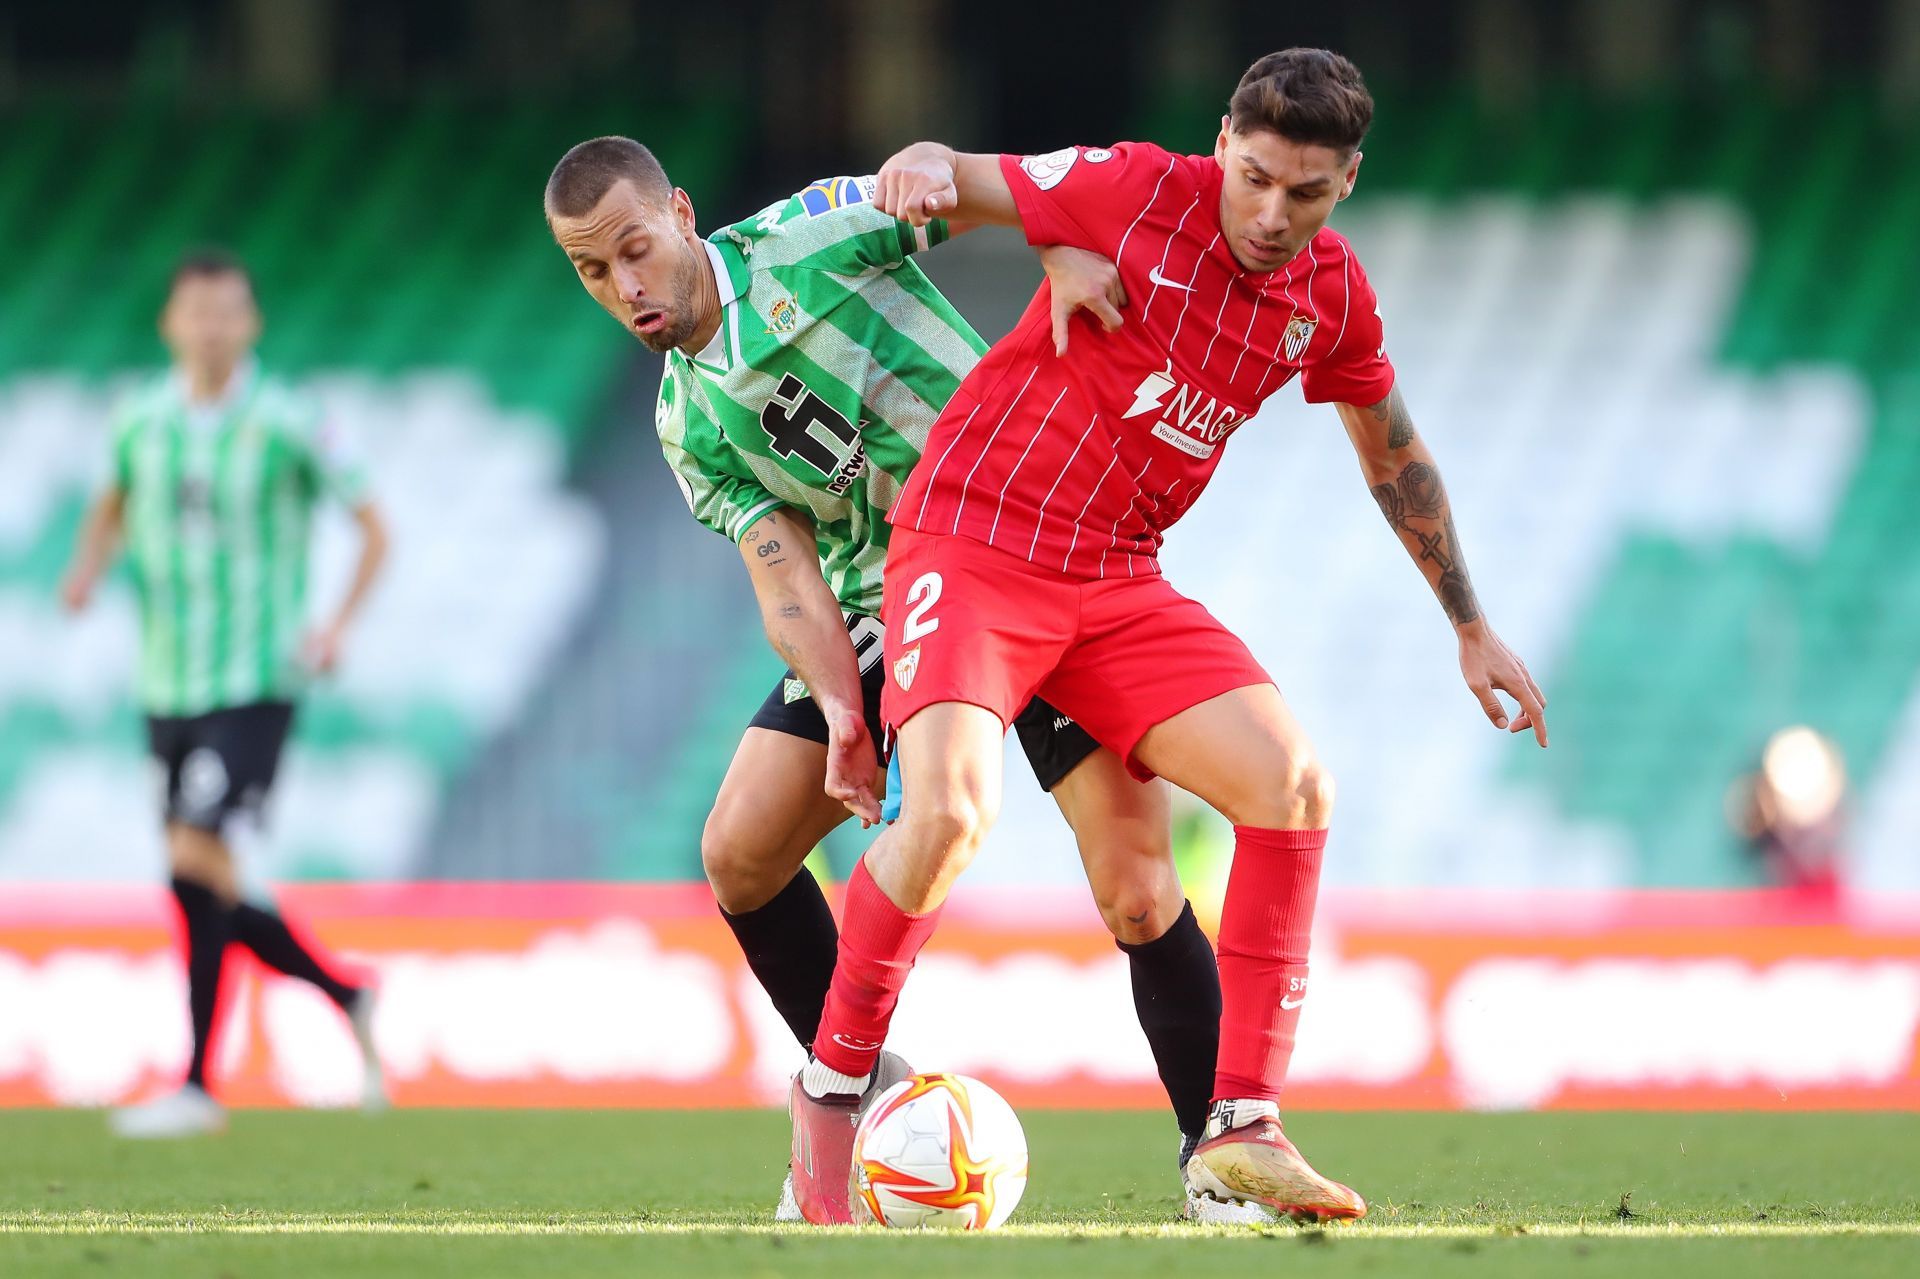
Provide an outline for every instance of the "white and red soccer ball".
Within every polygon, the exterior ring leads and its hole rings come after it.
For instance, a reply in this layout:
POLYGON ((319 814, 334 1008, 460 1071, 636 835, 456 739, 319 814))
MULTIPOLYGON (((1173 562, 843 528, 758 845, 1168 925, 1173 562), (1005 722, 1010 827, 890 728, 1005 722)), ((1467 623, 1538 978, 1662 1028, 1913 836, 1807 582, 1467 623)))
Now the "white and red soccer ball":
POLYGON ((998 1227, 1010 1217, 1022 1197, 1028 1179, 1028 1151, 1022 1126, 1009 1104, 989 1086, 965 1075, 935 1073, 912 1076, 894 1085, 873 1102, 857 1128, 853 1148, 855 1190, 874 1220, 889 1227, 982 1230, 998 1227))

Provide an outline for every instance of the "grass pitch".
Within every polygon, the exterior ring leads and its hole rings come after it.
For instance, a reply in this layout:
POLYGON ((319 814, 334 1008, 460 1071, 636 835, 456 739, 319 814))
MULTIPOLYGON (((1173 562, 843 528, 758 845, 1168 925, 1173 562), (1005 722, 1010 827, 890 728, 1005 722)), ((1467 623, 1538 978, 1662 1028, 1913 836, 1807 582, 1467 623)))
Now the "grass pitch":
POLYGON ((114 1142, 97 1113, 0 1111, 0 1276, 452 1276, 736 1275, 741 1276, 1098 1276, 1214 1274, 1510 1276, 1528 1275, 1851 1276, 1920 1274, 1920 1115, 1558 1115, 1295 1114, 1288 1129, 1322 1168, 1357 1185, 1374 1206, 1365 1223, 1328 1229, 1204 1230, 1179 1223, 1170 1124, 1159 1114, 1028 1113, 1034 1179, 1012 1226, 994 1235, 958 1237, 772 1226, 786 1135, 779 1113, 407 1112, 387 1114, 239 1113, 225 1137, 156 1145, 114 1142))

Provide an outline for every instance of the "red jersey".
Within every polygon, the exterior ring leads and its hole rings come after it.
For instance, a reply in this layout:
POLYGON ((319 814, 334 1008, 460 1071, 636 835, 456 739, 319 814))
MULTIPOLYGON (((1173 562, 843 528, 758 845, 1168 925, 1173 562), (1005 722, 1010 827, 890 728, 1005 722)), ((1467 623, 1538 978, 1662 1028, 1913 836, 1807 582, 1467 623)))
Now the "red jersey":
POLYGON ((972 538, 1073 577, 1156 574, 1163 533, 1189 508, 1208 482, 1229 435, 1298 374, 1307 401, 1375 404, 1391 391, 1395 374, 1385 355, 1375 295, 1346 239, 1324 227, 1282 270, 1244 271, 1225 244, 1218 213, 1223 173, 1212 156, 1178 156, 1146 143, 1120 143, 1111 148, 1071 148, 1035 157, 1000 157, 1030 244, 1070 244, 1114 260, 1130 303, 1119 332, 1077 325, 1065 358, 1053 354, 1049 289, 1044 283, 1016 326, 968 375, 933 426, 927 449, 889 516, 899 526, 972 538))

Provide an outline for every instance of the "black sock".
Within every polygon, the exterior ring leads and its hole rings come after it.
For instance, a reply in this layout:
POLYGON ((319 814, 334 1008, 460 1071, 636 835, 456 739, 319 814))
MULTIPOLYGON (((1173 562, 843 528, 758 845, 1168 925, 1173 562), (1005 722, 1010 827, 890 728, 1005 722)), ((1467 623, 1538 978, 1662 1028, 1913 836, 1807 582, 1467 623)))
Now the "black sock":
POLYGON ((837 927, 823 893, 810 871, 803 866, 785 888, 762 907, 736 915, 721 911, 754 974, 801 1045, 809 1049, 817 1031, 837 957, 837 927))
POLYGON ((172 890, 181 910, 187 934, 187 973, 193 1044, 187 1082, 204 1088, 207 1056, 216 1011, 225 952, 233 931, 231 912, 212 890, 196 882, 176 876, 171 881, 172 890))
POLYGON ((282 917, 273 911, 243 903, 232 909, 233 938, 251 951, 263 962, 280 973, 306 981, 316 986, 344 1010, 348 1008, 360 992, 359 988, 342 982, 332 975, 289 929, 282 917))
POLYGON ((1213 1090, 1222 1004, 1218 968, 1213 950, 1199 925, 1189 902, 1177 920, 1160 938, 1140 944, 1117 943, 1128 956, 1135 1007, 1183 1136, 1194 1137, 1204 1130, 1213 1090))

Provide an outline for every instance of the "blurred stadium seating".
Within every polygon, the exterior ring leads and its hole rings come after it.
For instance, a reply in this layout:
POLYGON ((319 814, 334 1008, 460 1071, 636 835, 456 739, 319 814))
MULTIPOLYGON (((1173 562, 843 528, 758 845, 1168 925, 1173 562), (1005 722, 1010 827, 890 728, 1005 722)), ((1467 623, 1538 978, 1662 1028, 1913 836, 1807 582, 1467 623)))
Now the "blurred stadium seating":
MULTIPOLYGON (((1169 543, 1169 574, 1251 637, 1303 713, 1344 785, 1338 874, 1346 883, 1730 885, 1753 874, 1721 812, 1721 792, 1781 723, 1809 721, 1842 745, 1856 781, 1858 879, 1885 887, 1920 885, 1909 834, 1920 822, 1920 583, 1911 484, 1920 477, 1920 261, 1920 136, 1882 123, 1864 96, 1836 94, 1815 108, 1766 99, 1616 103, 1564 90, 1524 117, 1483 112, 1466 93, 1384 94, 1359 193, 1337 218, 1371 266, 1411 405, 1444 464, 1488 609, 1549 687, 1556 747, 1544 756, 1502 749, 1458 685, 1441 621, 1351 473, 1331 413, 1286 400, 1242 430, 1209 498, 1169 543), (1812 164, 1783 192, 1777 155, 1794 148, 1812 164)), ((51 592, 100 454, 103 413, 123 371, 157 363, 151 321, 167 266, 184 243, 228 240, 258 272, 269 318, 266 359, 313 382, 368 443, 403 551, 340 683, 311 702, 283 800, 272 877, 695 877, 696 831, 734 740, 776 671, 723 546, 678 514, 644 426, 653 367, 580 297, 548 247, 531 192, 566 142, 664 116, 610 96, 558 106, 499 108, 441 99, 395 114, 347 104, 295 122, 259 112, 90 114, 49 99, 9 112, 0 133, 0 237, 40 248, 0 260, 0 525, 0 672, 0 878, 144 878, 126 832, 148 830, 125 674, 132 637, 124 598, 79 624, 58 617, 51 592), (33 198, 76 152, 90 159, 59 202, 33 198)), ((1017 779, 985 877, 1071 880, 1078 874, 1063 826, 1017 779)), ((704 104, 655 140, 677 181, 696 193, 731 190, 729 115, 704 104)), ((1171 145, 1204 146, 1211 126, 1204 108, 1146 118, 1138 131, 1171 145)), ((1006 240, 987 253, 1010 281, 1029 269, 1006 240)), ((757 190, 738 209, 701 206, 707 226, 778 193, 757 190)))

